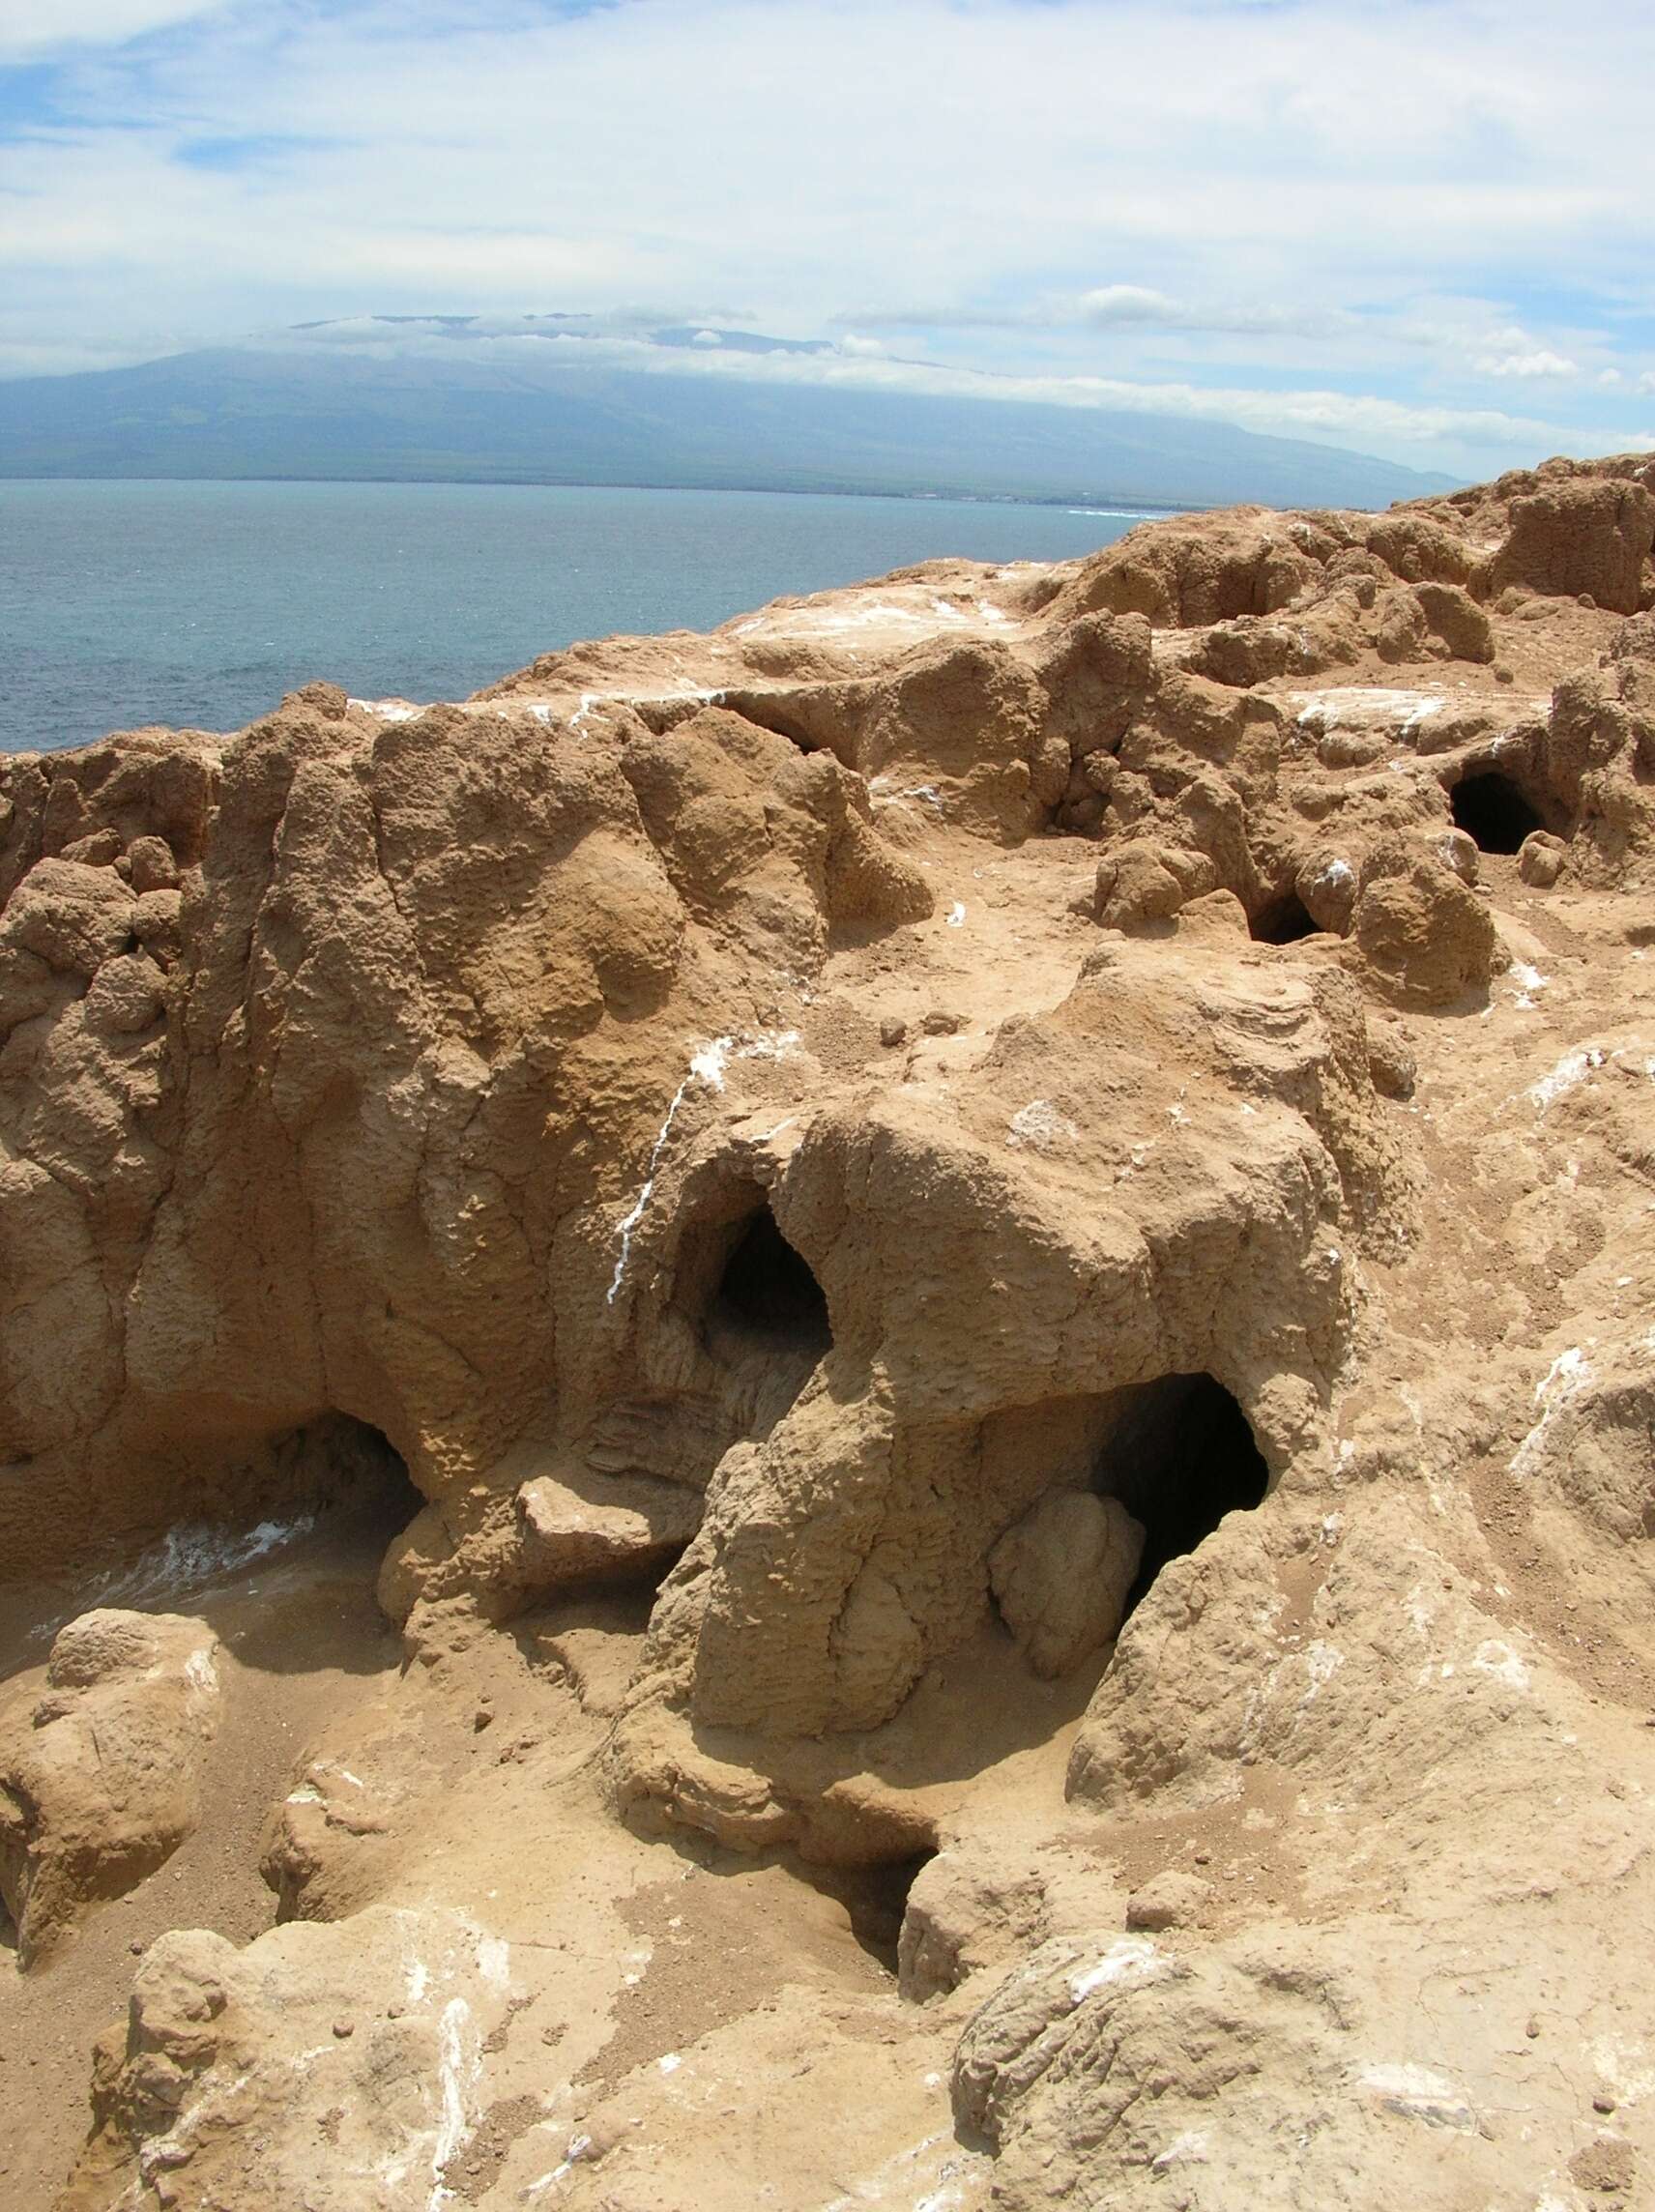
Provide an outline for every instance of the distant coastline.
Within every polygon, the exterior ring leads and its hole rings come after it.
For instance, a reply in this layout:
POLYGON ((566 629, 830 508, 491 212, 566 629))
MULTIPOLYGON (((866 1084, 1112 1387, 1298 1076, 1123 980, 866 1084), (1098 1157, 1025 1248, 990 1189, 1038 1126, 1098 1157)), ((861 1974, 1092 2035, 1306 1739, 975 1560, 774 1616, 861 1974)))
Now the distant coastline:
POLYGON ((761 482, 697 483, 660 481, 623 481, 540 476, 509 476, 276 472, 235 473, 11 470, 0 459, 0 489, 10 483, 113 483, 157 484, 210 483, 248 485, 305 484, 363 487, 380 484, 444 488, 449 486, 507 490, 631 491, 647 494, 685 492, 787 498, 880 499, 911 504, 1059 510, 1085 517, 1159 519, 1182 513, 1216 511, 1230 501, 1159 502, 1126 493, 1022 494, 925 488, 906 490, 835 484, 787 485, 761 482))

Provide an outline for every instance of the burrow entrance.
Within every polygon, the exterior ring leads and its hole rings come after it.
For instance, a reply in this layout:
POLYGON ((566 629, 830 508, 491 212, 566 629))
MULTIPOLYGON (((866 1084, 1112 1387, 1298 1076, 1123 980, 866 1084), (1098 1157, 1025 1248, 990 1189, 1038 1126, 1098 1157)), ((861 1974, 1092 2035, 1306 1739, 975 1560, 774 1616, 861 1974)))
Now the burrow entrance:
POLYGON ((784 1237, 764 1190, 751 1183, 721 1193, 716 1204, 684 1228, 675 1263, 674 1305, 692 1325, 702 1347, 727 1377, 728 1410, 737 1434, 763 1434, 786 1412, 833 1343, 827 1298, 806 1260, 784 1237))
POLYGON ((850 1868, 829 1868, 798 1863, 792 1871, 845 1907, 852 1936, 857 1946, 893 1976, 897 1973, 899 1941, 911 1889, 919 1873, 937 1853, 928 1847, 902 1857, 850 1868))
POLYGON ((1546 828, 1544 820, 1512 778, 1498 771, 1489 771, 1466 777, 1452 787, 1450 800, 1453 821, 1483 852, 1497 855, 1516 855, 1527 836, 1546 828))
POLYGON ((1277 946, 1284 946, 1298 942, 1316 933, 1319 927, 1296 893, 1290 892, 1269 902, 1250 922, 1250 934, 1255 941, 1277 946))
POLYGON ((408 1474, 405 1462, 378 1428, 351 1416, 331 1412, 270 1441, 231 1472, 224 1486, 241 1488, 247 1502, 243 1509, 297 1525, 349 1525, 354 1532, 390 1539, 403 1530, 426 1501, 408 1474))
MULTIPOLYGON (((1195 1550, 1229 1512, 1259 1507, 1269 1489, 1269 1470, 1236 1399, 1207 1372, 1174 1374, 1106 1393, 1051 1400, 995 1417, 981 1433, 981 1470, 991 1494, 1007 1485, 1028 1498, 1031 1473, 1039 1470, 1048 1485, 1026 1509, 1032 1514, 1076 1492, 1116 1499, 1145 1531, 1137 1577, 1124 1593, 1124 1619, 1170 1560, 1195 1550)), ((1058 1620, 1072 1610, 1069 1577, 1088 1571, 1077 1561, 1042 1547, 1020 1572, 1016 1551, 1001 1570, 1012 1580, 995 1594, 1003 1614, 1008 1591, 1014 1613, 1058 1620), (1052 1577, 1051 1607, 1037 1591, 1052 1577)), ((1047 1651, 1057 1672, 1066 1672, 1060 1645, 1047 1651)))
POLYGON ((183 1592, 205 1589, 298 1547, 323 1547, 331 1557, 371 1569, 425 1504, 402 1459, 379 1429, 344 1414, 328 1413, 260 1441, 199 1471, 181 1500, 184 1509, 165 1533, 124 1566, 108 1570, 81 1591, 74 1611, 95 1604, 160 1607, 183 1592))
POLYGON ((737 1228, 736 1238, 722 1268, 708 1318, 708 1334, 810 1356, 813 1366, 832 1345, 826 1297, 807 1262, 784 1237, 767 1202, 737 1228))
POLYGON ((1167 1561, 1195 1550, 1231 1510, 1258 1508, 1267 1493, 1270 1474, 1245 1415, 1234 1396, 1208 1373, 1171 1376, 1119 1391, 1110 1403, 1110 1418, 1095 1469, 1094 1488, 1117 1499, 1147 1529, 1143 1564, 1130 1603, 1137 1604, 1167 1561))

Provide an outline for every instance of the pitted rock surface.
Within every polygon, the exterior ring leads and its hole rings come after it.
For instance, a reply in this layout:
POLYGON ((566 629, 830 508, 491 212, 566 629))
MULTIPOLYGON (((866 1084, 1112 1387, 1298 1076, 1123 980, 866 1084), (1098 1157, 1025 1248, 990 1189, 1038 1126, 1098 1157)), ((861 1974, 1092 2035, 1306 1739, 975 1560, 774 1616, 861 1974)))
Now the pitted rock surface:
POLYGON ((0 1966, 0 2043, 95 2075, 90 2139, 66 2090, 29 2114, 21 2201, 89 2212, 264 2206, 887 2207, 1489 2212, 1639 2203, 1654 2168, 1645 1801, 1655 1787, 1651 1586, 1655 1100, 1655 464, 1642 457, 1545 468, 1379 515, 1238 511, 1147 524, 1090 559, 1051 568, 942 562, 689 634, 576 646, 458 703, 359 702, 318 681, 234 736, 149 731, 0 764, 0 1618, 15 1685, 0 1730, 0 1871, 17 1963, 0 1966), (218 1643, 213 1722, 189 1698, 218 1643))

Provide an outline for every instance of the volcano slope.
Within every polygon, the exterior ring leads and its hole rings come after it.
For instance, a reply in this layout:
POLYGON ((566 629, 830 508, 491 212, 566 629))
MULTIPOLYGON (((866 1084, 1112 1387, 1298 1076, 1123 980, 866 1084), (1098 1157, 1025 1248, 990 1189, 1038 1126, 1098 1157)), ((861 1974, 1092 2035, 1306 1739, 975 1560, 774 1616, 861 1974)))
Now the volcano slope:
POLYGON ((6 2200, 76 2212, 433 2212, 440 2204, 647 2212, 1182 2208, 1182 2212, 1583 2212, 1655 2193, 1654 1869, 1655 1014, 1655 464, 1550 465, 1385 516, 1240 511, 1158 523, 1063 568, 933 565, 689 635, 577 647, 455 705, 362 702, 316 683, 236 737, 148 731, 4 764, 0 801, 0 1887, 13 1957, 0 1970, 6 2200))

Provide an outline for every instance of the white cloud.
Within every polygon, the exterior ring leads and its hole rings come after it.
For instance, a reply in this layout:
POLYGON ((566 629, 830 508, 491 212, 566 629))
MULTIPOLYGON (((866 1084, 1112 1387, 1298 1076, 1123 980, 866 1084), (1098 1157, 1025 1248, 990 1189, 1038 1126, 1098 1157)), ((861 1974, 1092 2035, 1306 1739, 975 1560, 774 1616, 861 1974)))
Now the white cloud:
POLYGON ((38 61, 43 55, 78 45, 121 44, 154 31, 172 27, 214 13, 222 0, 0 0, 0 66, 20 60, 38 61))
MULTIPOLYGON (((1614 343, 1546 309, 1546 298, 1623 300, 1629 272, 1655 266, 1655 159, 1640 95, 1655 89, 1655 16, 1607 0, 1437 0, 1428 10, 1301 0, 1246 8, 1197 0, 634 0, 571 14, 511 0, 272 0, 207 11, 180 0, 65 0, 51 18, 64 102, 0 146, 0 365, 95 356, 127 339, 211 342, 254 327, 374 308, 517 312, 530 306, 616 312, 648 299, 692 330, 715 324, 710 302, 739 301, 756 328, 805 335, 839 327, 839 364, 879 363, 867 349, 922 299, 936 310, 915 350, 1053 387, 1067 404, 1148 404, 1080 393, 1154 392, 1162 404, 1468 468, 1533 458, 1544 446, 1612 439, 1614 343), (1526 376, 1574 420, 1538 422, 1500 404, 1526 376), (1604 99, 1603 52, 1614 52, 1617 98, 1604 99)), ((46 0, 0 0, 0 58, 43 51, 46 0)))
POLYGON ((1481 373, 1495 378, 1545 379, 1573 378, 1580 374, 1579 364, 1571 359, 1545 348, 1537 348, 1529 351, 1481 357, 1476 364, 1481 373))
POLYGON ((1163 292, 1146 286, 1115 284, 1086 292, 1076 304, 1082 318, 1101 325, 1113 322, 1161 324, 1179 321, 1182 312, 1177 304, 1163 292))
POLYGON ((1082 322, 1095 327, 1131 326, 1229 335, 1326 335, 1361 328, 1361 318, 1339 310, 1289 306, 1258 302, 1181 302, 1152 288, 1118 283, 1085 292, 1069 308, 1060 302, 1052 311, 1052 319, 1061 321, 1071 312, 1082 322))

